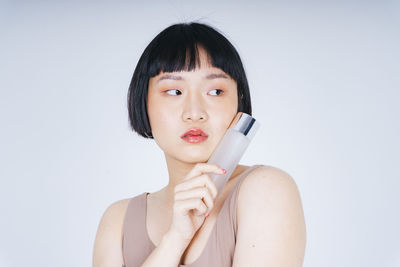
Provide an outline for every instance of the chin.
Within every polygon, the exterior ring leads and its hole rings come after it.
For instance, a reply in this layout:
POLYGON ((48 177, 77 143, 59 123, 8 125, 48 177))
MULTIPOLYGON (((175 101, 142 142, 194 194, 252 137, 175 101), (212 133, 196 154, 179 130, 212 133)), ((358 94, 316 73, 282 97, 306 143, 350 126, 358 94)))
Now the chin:
POLYGON ((208 161, 209 157, 210 156, 198 155, 183 155, 182 160, 189 163, 204 163, 208 161))
POLYGON ((189 150, 182 150, 182 151, 179 156, 179 159, 185 162, 192 163, 203 163, 207 162, 211 154, 206 151, 202 151, 198 150, 197 151, 188 149, 189 150))
POLYGON ((201 159, 197 160, 192 160, 186 159, 182 161, 185 162, 189 164, 206 163, 208 161, 206 160, 199 160, 201 159))

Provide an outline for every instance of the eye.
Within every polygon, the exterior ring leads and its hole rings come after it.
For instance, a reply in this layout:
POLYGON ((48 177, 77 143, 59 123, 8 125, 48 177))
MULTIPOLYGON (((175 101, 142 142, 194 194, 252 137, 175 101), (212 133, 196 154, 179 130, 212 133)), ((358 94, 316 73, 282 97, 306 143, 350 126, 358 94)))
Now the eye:
POLYGON ((171 90, 167 90, 166 93, 169 95, 178 95, 182 94, 179 90, 175 89, 169 89, 171 90), (169 91, 175 91, 180 93, 178 94, 170 94, 167 92, 171 92, 169 91))
MULTIPOLYGON (((223 92, 223 90, 219 89, 214 89, 209 92, 214 91, 220 92, 220 93, 216 95, 221 95, 223 92)), ((213 94, 212 93, 212 95, 213 95, 213 94)))

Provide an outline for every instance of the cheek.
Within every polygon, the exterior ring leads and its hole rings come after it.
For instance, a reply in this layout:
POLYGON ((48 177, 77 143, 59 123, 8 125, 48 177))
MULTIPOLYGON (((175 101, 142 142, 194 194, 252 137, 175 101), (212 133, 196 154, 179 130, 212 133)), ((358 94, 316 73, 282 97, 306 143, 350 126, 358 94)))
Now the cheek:
POLYGON ((149 114, 150 125, 153 133, 156 132, 161 128, 161 129, 165 126, 163 126, 166 122, 165 123, 164 113, 159 109, 155 108, 151 108, 150 107, 148 115, 149 114))
POLYGON ((150 123, 150 124, 152 131, 155 131, 159 122, 160 118, 159 117, 160 113, 158 101, 153 97, 149 94, 147 104, 147 112, 150 123))
POLYGON ((148 101, 148 110, 147 108, 151 128, 153 133, 153 135, 159 133, 157 132, 162 132, 171 127, 169 126, 173 123, 171 113, 171 109, 168 108, 164 105, 159 102, 161 101, 157 101, 157 98, 152 98, 150 97, 148 101))
POLYGON ((219 140, 226 131, 230 125, 237 113, 236 111, 237 109, 231 105, 226 107, 225 108, 218 111, 216 111, 215 116, 210 117, 210 118, 213 122, 212 124, 214 128, 215 137, 219 140))
POLYGON ((231 97, 227 99, 222 103, 219 104, 221 105, 216 106, 215 114, 218 114, 219 119, 223 122, 224 126, 228 127, 231 121, 236 114, 238 108, 237 97, 231 97))

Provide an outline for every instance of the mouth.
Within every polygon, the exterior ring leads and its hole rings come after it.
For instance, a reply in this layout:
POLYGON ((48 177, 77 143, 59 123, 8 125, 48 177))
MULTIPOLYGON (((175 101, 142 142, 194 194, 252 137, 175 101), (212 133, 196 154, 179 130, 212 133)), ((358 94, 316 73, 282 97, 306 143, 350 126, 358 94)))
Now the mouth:
POLYGON ((203 131, 199 128, 193 128, 185 132, 181 137, 182 139, 190 143, 199 143, 205 141, 208 137, 208 135, 203 131))

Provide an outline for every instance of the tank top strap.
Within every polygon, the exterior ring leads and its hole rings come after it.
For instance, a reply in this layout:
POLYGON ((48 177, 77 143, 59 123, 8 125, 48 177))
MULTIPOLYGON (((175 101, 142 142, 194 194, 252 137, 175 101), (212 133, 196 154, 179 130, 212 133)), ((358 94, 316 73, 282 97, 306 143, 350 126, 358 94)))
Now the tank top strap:
POLYGON ((124 220, 123 227, 122 248, 125 266, 135 266, 131 264, 136 262, 140 262, 149 249, 151 249, 151 244, 148 243, 147 236, 145 220, 146 220, 145 215, 144 217, 146 206, 146 192, 143 193, 131 198, 129 201, 124 220), (131 249, 135 247, 135 251, 128 251, 128 249, 131 249))
POLYGON ((259 167, 264 166, 261 164, 257 164, 252 166, 251 166, 243 172, 240 175, 234 186, 234 187, 230 193, 229 200, 229 205, 230 213, 232 217, 232 220, 234 229, 235 239, 237 235, 237 227, 238 229, 237 222, 237 207, 238 195, 240 187, 241 184, 251 171, 259 167))

